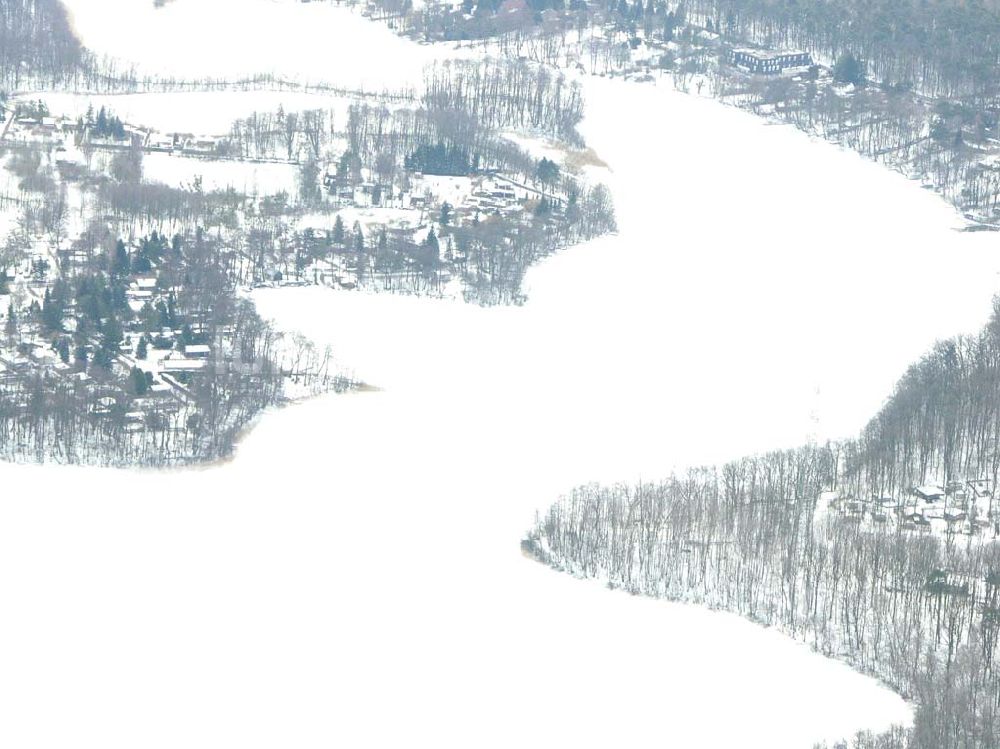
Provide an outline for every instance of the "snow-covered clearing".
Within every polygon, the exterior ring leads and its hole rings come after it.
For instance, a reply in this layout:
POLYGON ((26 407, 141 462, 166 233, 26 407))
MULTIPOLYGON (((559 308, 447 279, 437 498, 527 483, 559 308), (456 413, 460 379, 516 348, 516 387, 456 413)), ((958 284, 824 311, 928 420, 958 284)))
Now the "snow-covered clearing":
POLYGON ((146 181, 163 183, 169 186, 191 189, 196 177, 201 177, 204 191, 231 188, 249 195, 272 195, 283 191, 293 195, 297 189, 298 168, 294 164, 276 163, 257 163, 248 161, 204 159, 160 152, 146 153, 143 159, 143 176, 146 181))
POLYGON ((372 231, 372 227, 381 226, 396 228, 415 228, 426 220, 426 212, 418 209, 400 208, 346 206, 334 212, 325 214, 317 213, 306 214, 297 220, 296 229, 300 231, 307 229, 322 230, 333 230, 338 215, 346 228, 350 231, 355 221, 359 222, 368 234, 372 231))
MULTIPOLYGON (((671 468, 853 431, 869 417, 903 369, 937 337, 974 329, 985 320, 1000 266, 989 235, 957 234, 955 215, 932 195, 851 155, 705 100, 620 81, 591 80, 585 137, 610 167, 622 233, 558 255, 532 272, 527 306, 488 310, 446 302, 300 288, 257 293, 262 312, 335 348, 340 359, 383 392, 324 398, 268 415, 227 465, 200 471, 142 475, 71 469, 0 466, 0 687, 1 745, 134 747, 639 746, 797 748, 908 718, 902 701, 842 665, 732 616, 614 594, 551 572, 519 555, 517 544, 534 511, 579 481, 656 478, 671 468)), ((98 0, 70 0, 87 44, 119 54, 172 43, 168 20, 131 38, 108 35, 80 10, 98 0)), ((236 14, 233 50, 240 71, 267 57, 261 42, 280 22, 259 1, 254 13, 236 14)), ((203 71, 208 43, 184 42, 167 58, 203 71)), ((325 45, 327 57, 355 54, 380 27, 359 26, 358 45, 325 45)), ((214 3, 183 37, 213 34, 214 3)), ((312 2, 290 13, 302 18, 347 12, 312 2)), ((361 58, 412 73, 387 50, 361 58)), ((115 3, 125 15, 151 13, 147 3, 115 3)), ((308 48, 301 37, 287 33, 281 46, 308 48)), ((192 0, 177 0, 159 13, 180 13, 192 0)), ((367 65, 354 61, 346 75, 364 74, 367 65)))

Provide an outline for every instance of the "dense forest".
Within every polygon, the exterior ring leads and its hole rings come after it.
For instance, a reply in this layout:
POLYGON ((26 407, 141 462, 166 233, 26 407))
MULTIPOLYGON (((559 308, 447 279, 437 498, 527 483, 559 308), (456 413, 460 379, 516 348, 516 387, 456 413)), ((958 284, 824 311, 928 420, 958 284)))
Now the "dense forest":
POLYGON ((881 737, 858 737, 853 746, 921 749, 984 748, 1000 746, 1000 691, 995 650, 1000 629, 1000 548, 994 541, 997 513, 993 505, 1000 454, 997 438, 1000 422, 1000 306, 980 336, 942 342, 903 377, 884 407, 857 440, 747 458, 673 477, 659 484, 581 487, 554 505, 530 532, 522 545, 529 554, 556 567, 643 595, 695 602, 736 612, 763 624, 775 626, 827 655, 844 658, 860 670, 880 679, 918 705, 914 728, 881 737), (902 519, 916 485, 939 480, 967 520, 978 510, 981 522, 966 522, 938 535, 902 519), (857 513, 830 512, 826 500, 834 491, 848 504, 867 508, 857 513), (886 517, 883 497, 896 498, 888 511, 901 513, 898 523, 886 517))

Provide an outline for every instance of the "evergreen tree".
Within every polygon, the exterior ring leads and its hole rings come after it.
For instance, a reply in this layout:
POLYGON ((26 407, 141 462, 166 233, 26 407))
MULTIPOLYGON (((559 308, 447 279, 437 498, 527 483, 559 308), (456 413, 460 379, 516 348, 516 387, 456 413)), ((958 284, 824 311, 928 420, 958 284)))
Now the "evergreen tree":
POLYGON ((124 337, 123 331, 121 325, 115 317, 111 316, 106 321, 101 330, 101 360, 103 366, 108 366, 113 358, 118 354, 121 343, 124 337))
POLYGON ((428 250, 429 259, 433 262, 439 261, 439 242, 436 233, 432 227, 422 245, 428 250))
POLYGON ((468 152, 457 146, 448 147, 440 140, 435 146, 422 145, 404 159, 405 168, 426 174, 450 176, 463 176, 470 173, 470 164, 468 152))
POLYGON ((62 319, 64 311, 60 300, 57 299, 55 294, 46 289, 41 311, 42 325, 50 332, 56 333, 62 331, 62 319))
POLYGON ((146 394, 148 390, 148 383, 144 372, 137 367, 133 367, 130 371, 130 387, 131 391, 135 396, 140 397, 146 394))
POLYGON ((861 63, 850 52, 840 56, 836 62, 833 71, 834 79, 839 83, 861 86, 864 81, 864 69, 861 63))
POLYGON ((124 277, 128 275, 130 271, 130 261, 128 252, 123 241, 119 239, 116 244, 111 266, 111 276, 124 277))
POLYGON ((7 317, 5 324, 5 334, 7 339, 8 345, 12 347, 16 341, 18 336, 18 324, 16 311, 12 301, 8 305, 7 317))
POLYGON ((59 356, 61 361, 65 364, 69 364, 70 354, 70 341, 68 337, 63 336, 56 340, 55 349, 59 356))
POLYGON ((148 341, 146 336, 142 334, 137 345, 136 354, 137 358, 144 361, 148 355, 148 341))
POLYGON ((538 163, 536 171, 536 177, 544 186, 551 187, 557 182, 559 175, 559 167, 555 162, 547 158, 542 158, 538 163))
POLYGON ((332 233, 332 239, 335 244, 339 245, 343 245, 345 237, 345 230, 344 223, 339 213, 336 217, 332 233))
POLYGON ((365 251, 365 246, 364 235, 360 223, 356 221, 353 227, 353 246, 355 251, 360 253, 365 251))

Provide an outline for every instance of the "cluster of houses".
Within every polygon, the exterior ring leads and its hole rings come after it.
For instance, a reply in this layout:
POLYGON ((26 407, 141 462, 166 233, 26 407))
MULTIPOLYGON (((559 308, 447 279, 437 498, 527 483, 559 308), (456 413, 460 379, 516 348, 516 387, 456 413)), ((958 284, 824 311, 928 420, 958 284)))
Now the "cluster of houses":
POLYGON ((110 133, 99 136, 89 129, 80 130, 80 121, 64 116, 28 117, 11 119, 5 126, 0 121, 0 132, 4 132, 3 139, 7 142, 17 144, 40 144, 74 152, 84 145, 97 149, 112 149, 137 148, 152 152, 172 152, 191 156, 210 157, 218 155, 223 138, 189 133, 163 133, 122 122, 122 137, 116 137, 110 133))
MULTIPOLYGON (((142 331, 137 324, 126 330, 110 369, 115 378, 95 380, 75 362, 77 345, 67 360, 66 350, 59 351, 59 337, 46 336, 41 326, 22 309, 18 314, 18 338, 11 346, 0 340, 0 386, 5 386, 8 398, 19 392, 27 399, 28 393, 15 385, 37 374, 49 374, 52 389, 87 387, 89 413, 96 418, 124 418, 127 431, 138 432, 154 424, 159 428, 183 428, 180 420, 190 399, 186 383, 188 376, 207 369, 215 357, 212 345, 191 341, 189 336, 204 332, 206 327, 197 314, 186 316, 184 329, 163 328, 151 334, 142 331), (136 370, 142 374, 144 385, 138 393, 129 379, 136 370)), ((138 314, 147 307, 166 302, 170 292, 160 287, 154 274, 132 276, 126 290, 127 305, 138 314)), ((40 264, 37 258, 29 258, 5 271, 21 284, 28 297, 38 299, 52 286, 53 275, 50 271, 34 273, 40 264)), ((76 331, 75 305, 70 303, 64 313, 63 328, 67 336, 76 331)), ((82 346, 89 359, 99 343, 95 340, 82 346)), ((6 302, 0 312, 0 324, 6 324, 7 309, 6 302)))
POLYGON ((517 192, 513 184, 496 177, 480 180, 468 198, 465 207, 485 213, 507 213, 520 210, 520 203, 517 192))
POLYGON ((536 188, 518 183, 512 179, 495 172, 488 172, 467 176, 441 176, 409 173, 403 187, 382 183, 367 169, 361 169, 360 179, 348 179, 338 175, 336 159, 326 170, 322 178, 324 189, 339 207, 386 208, 419 211, 439 210, 443 204, 449 203, 459 221, 464 214, 479 216, 513 214, 523 211, 527 202, 545 197, 557 211, 562 205, 562 197, 557 195, 545 195, 536 188))
POLYGON ((970 535, 991 532, 993 536, 1000 535, 1000 507, 993 509, 993 483, 987 479, 952 481, 942 485, 931 484, 914 487, 905 498, 877 495, 864 499, 841 495, 837 492, 824 492, 818 510, 828 512, 849 521, 875 526, 892 524, 905 531, 926 532, 959 533, 970 535))

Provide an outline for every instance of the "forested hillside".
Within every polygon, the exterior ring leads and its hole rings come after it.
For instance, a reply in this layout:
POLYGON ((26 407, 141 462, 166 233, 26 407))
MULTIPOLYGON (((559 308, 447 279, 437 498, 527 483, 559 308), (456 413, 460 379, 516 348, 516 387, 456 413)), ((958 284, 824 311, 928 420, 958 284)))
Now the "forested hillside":
POLYGON ((1000 13, 997 3, 864 1, 856 0, 780 2, 769 0, 601 0, 592 3, 585 0, 467 0, 460 5, 432 2, 417 9, 398 0, 378 0, 365 11, 421 41, 476 40, 504 55, 606 75, 623 75, 646 81, 664 80, 680 89, 714 96, 728 103, 782 121, 856 151, 935 188, 970 219, 997 228, 1000 217, 1000 142, 998 130, 998 97, 1000 93, 1000 13), (733 51, 749 47, 763 55, 801 49, 816 65, 761 72, 745 70, 734 62, 733 51))
POLYGON ((63 81, 79 68, 84 54, 79 42, 74 35, 64 6, 57 0, 4 0, 0 5, 0 87, 17 88, 26 80, 39 79, 54 83, 63 81))
POLYGON ((884 407, 865 429, 860 439, 845 446, 850 489, 857 493, 885 494, 898 493, 933 479, 948 481, 970 478, 987 479, 995 486, 1000 469, 1000 316, 995 315, 980 336, 958 338, 941 343, 909 369, 884 407))
POLYGON ((579 488, 551 508, 522 544, 528 553, 555 567, 645 595, 698 602, 732 611, 781 630, 884 681, 918 705, 914 729, 879 738, 859 737, 854 746, 911 747, 915 749, 992 748, 1000 745, 1000 698, 996 646, 1000 630, 1000 546, 995 542, 998 514, 994 508, 1000 423, 1000 308, 979 337, 943 342, 904 376, 890 399, 857 440, 747 458, 718 467, 696 470, 655 485, 579 488), (942 481, 955 519, 942 534, 933 532, 921 509, 910 513, 911 502, 930 507, 921 497, 934 491, 916 484, 942 481))
POLYGON ((961 2, 954 0, 927 2, 888 0, 856 0, 777 2, 770 0, 690 0, 686 4, 693 15, 714 20, 714 24, 725 36, 756 41, 767 46, 804 48, 831 62, 847 51, 866 62, 869 76, 876 82, 914 87, 929 97, 968 97, 977 103, 991 103, 1000 89, 1000 9, 995 2, 961 2))

